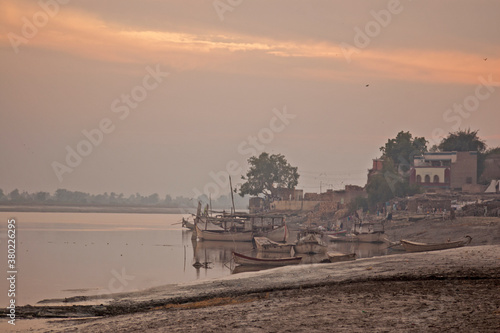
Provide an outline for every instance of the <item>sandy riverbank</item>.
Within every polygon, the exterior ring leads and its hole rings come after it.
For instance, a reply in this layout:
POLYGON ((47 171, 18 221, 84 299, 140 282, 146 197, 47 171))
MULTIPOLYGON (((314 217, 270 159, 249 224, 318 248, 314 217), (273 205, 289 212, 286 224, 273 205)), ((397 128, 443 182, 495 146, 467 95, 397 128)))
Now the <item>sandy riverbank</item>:
POLYGON ((385 256, 340 263, 291 266, 264 271, 239 274, 216 280, 201 281, 185 284, 164 286, 140 292, 90 298, 76 298, 64 303, 54 300, 42 306, 18 308, 18 314, 26 317, 43 319, 19 319, 15 329, 22 331, 65 331, 74 329, 85 332, 143 331, 148 332, 186 332, 197 330, 212 332, 223 330, 247 332, 326 331, 441 331, 445 329, 455 331, 499 332, 500 325, 500 245, 466 247, 443 251, 385 256), (61 320, 53 317, 67 317, 61 320))

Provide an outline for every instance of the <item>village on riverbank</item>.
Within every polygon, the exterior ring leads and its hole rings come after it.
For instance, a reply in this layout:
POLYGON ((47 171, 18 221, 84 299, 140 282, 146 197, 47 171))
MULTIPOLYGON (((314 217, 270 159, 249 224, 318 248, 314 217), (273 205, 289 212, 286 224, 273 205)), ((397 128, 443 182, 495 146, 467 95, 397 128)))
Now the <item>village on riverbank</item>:
MULTIPOLYGON (((192 238, 198 241, 253 241, 258 253, 239 253, 234 249, 233 259, 236 264, 242 266, 278 266, 302 263, 332 262, 366 256, 357 249, 348 249, 335 246, 336 251, 331 251, 330 242, 364 243, 377 244, 379 249, 388 249, 392 252, 401 250, 411 252, 446 249, 479 243, 470 234, 474 231, 451 229, 447 234, 439 233, 429 234, 429 230, 442 222, 451 225, 459 221, 471 223, 479 217, 490 218, 494 222, 500 219, 500 151, 496 148, 485 153, 485 144, 477 136, 477 132, 468 130, 452 133, 429 153, 425 138, 413 138, 409 132, 401 132, 382 147, 383 155, 373 160, 373 167, 367 171, 367 186, 346 185, 342 190, 329 189, 319 193, 307 193, 295 187, 299 176, 296 168, 291 166, 282 155, 270 155, 266 153, 249 159, 250 168, 240 188, 240 195, 251 194, 248 212, 236 212, 234 206, 228 211, 213 211, 208 202, 202 206, 200 201, 193 221, 183 220, 183 226, 193 230, 192 238), (402 233, 403 228, 420 230, 413 234, 402 233), (268 253, 283 253, 280 257, 268 253), (411 159, 411 163, 400 162, 411 159)), ((196 257, 196 266, 207 268, 208 262, 200 263, 196 257)), ((490 244, 495 240, 491 239, 480 244, 490 244)), ((378 251, 369 251, 371 257, 378 251)), ((377 255, 390 253, 386 251, 377 255)))
MULTIPOLYGON (((421 331, 436 332, 444 330, 459 331, 498 332, 500 328, 500 234, 500 154, 491 154, 483 160, 482 172, 478 173, 478 152, 447 151, 417 154, 410 166, 394 165, 389 158, 374 159, 365 187, 347 185, 341 190, 329 190, 319 193, 305 193, 294 186, 278 186, 266 196, 255 196, 250 199, 248 211, 238 212, 233 205, 227 210, 218 211, 211 209, 209 200, 199 203, 195 214, 182 220, 182 226, 191 231, 194 253, 193 270, 210 269, 214 257, 221 256, 221 249, 229 248, 232 255, 228 268, 232 274, 223 278, 168 285, 132 292, 42 300, 38 304, 18 307, 17 331, 62 331, 73 329, 83 332, 111 332, 119 330, 186 332, 197 330, 213 332, 223 329, 237 332, 298 331, 421 331)), ((263 153, 258 159, 283 158, 263 153)), ((246 180, 251 179, 252 166, 246 180)))

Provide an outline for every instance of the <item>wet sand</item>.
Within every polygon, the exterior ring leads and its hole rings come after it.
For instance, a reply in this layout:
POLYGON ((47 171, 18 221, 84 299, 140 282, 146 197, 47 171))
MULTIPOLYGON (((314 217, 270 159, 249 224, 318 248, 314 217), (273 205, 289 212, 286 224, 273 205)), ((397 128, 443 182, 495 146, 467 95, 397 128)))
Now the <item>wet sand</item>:
POLYGON ((186 332, 197 330, 213 332, 222 330, 248 332, 340 331, 456 331, 499 332, 500 325, 500 245, 470 247, 434 252, 403 254, 357 260, 352 262, 291 266, 264 271, 238 274, 220 279, 165 286, 140 292, 69 300, 63 305, 56 300, 50 305, 20 308, 18 313, 28 317, 41 319, 19 319, 16 329, 39 331, 60 331, 77 330, 83 332, 143 331, 148 332, 186 332), (52 317, 68 317, 64 319, 56 319, 52 317))

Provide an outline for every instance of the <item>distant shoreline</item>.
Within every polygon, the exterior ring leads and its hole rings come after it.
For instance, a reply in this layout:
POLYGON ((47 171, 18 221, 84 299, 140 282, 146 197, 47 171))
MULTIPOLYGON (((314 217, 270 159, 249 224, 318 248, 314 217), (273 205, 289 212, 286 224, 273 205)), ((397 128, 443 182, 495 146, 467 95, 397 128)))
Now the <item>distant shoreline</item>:
POLYGON ((0 205, 0 212, 38 212, 42 213, 46 212, 61 213, 115 213, 138 214, 191 214, 196 212, 196 209, 192 208, 153 207, 137 206, 76 206, 46 205, 0 205))

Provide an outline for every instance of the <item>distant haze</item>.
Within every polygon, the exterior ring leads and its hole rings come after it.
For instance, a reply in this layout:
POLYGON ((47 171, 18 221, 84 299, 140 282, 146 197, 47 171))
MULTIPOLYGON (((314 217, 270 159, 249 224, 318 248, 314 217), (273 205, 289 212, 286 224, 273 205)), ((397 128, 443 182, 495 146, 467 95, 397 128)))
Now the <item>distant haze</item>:
POLYGON ((500 146, 500 1, 284 1, 212 1, 141 1, 119 0, 55 1, 0 0, 0 187, 7 193, 14 189, 52 192, 58 188, 94 193, 112 192, 192 196, 207 189, 212 194, 228 193, 224 174, 228 170, 237 186, 251 155, 263 151, 283 154, 301 175, 298 187, 309 193, 343 188, 345 184, 364 185, 371 159, 380 156, 379 148, 402 130, 428 138, 431 146, 449 132, 471 127, 491 147, 500 146))

